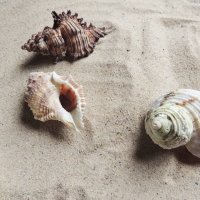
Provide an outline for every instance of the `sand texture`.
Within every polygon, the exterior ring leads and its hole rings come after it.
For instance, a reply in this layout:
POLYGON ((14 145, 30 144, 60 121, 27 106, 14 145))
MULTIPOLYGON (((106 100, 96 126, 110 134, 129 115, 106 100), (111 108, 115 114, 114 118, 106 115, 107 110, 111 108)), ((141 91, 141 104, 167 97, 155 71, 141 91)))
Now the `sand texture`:
POLYGON ((60 1, 52 0, 34 0, 30 1, 18 0, 0 0, 0 17, 1 21, 0 44, 1 65, 0 70, 0 190, 0 199, 5 200, 120 200, 153 200, 157 199, 194 200, 200 199, 200 160, 187 151, 185 147, 169 150, 165 150, 154 144, 144 130, 144 117, 151 102, 161 95, 179 88, 188 88, 200 90, 200 0, 110 0, 106 1, 92 0, 64 0, 60 1), (86 100, 86 105, 84 118, 85 128, 79 133, 72 130, 60 122, 54 121, 42 122, 35 120, 24 98, 29 72, 48 72, 55 71, 60 75, 72 75, 75 80, 83 86, 86 100), (44 57, 38 54, 21 50, 21 46, 29 39, 32 34, 43 30, 45 26, 52 26, 53 22, 51 11, 55 10, 60 13, 69 9, 74 13, 76 12, 89 24, 90 22, 99 27, 106 26, 109 33, 97 43, 94 51, 89 57, 78 60, 74 62, 62 61, 55 65, 52 58, 44 57))

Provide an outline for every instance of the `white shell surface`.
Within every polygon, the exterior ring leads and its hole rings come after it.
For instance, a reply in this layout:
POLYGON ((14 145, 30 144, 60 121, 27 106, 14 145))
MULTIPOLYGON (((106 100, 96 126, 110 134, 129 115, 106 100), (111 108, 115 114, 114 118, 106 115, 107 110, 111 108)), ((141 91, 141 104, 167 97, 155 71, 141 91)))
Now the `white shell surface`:
POLYGON ((200 158, 200 91, 189 89, 179 89, 179 90, 160 96, 157 100, 153 102, 146 116, 145 121, 145 127, 146 131, 150 136, 154 142, 163 148, 168 149, 175 148, 184 144, 192 154, 200 158), (170 122, 166 125, 165 122, 170 122), (165 130, 166 127, 170 130, 165 130))
POLYGON ((28 90, 25 95, 25 99, 34 114, 34 118, 41 121, 56 120, 60 121, 73 128, 77 131, 84 127, 83 118, 83 113, 85 104, 85 100, 81 85, 79 85, 75 82, 71 76, 67 77, 63 76, 59 76, 54 72, 49 73, 37 72, 30 73, 27 88, 28 86, 28 90), (60 98, 62 94, 66 96, 62 103, 60 98), (68 109, 64 108, 62 104, 66 104, 68 109))

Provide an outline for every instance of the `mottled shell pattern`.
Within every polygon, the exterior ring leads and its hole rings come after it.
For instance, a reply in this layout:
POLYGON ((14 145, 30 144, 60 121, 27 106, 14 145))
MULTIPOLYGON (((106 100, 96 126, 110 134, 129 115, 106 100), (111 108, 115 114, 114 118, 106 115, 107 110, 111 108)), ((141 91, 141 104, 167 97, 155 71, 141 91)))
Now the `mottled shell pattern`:
POLYGON ((51 55, 55 58, 55 62, 57 62, 65 57, 75 60, 82 57, 88 56, 93 50, 95 46, 95 42, 97 42, 99 38, 105 36, 105 28, 97 28, 91 24, 87 27, 87 23, 82 23, 83 18, 77 18, 79 14, 71 15, 70 9, 67 13, 63 12, 58 15, 55 11, 51 12, 54 19, 54 24, 52 28, 46 26, 43 31, 37 34, 33 34, 31 38, 21 48, 31 52, 39 52, 43 55, 51 55))
POLYGON ((71 76, 67 77, 58 75, 54 72, 48 73, 39 72, 30 73, 27 86, 28 90, 25 94, 25 100, 28 104, 34 115, 34 118, 44 122, 50 120, 56 120, 60 121, 69 126, 73 128, 77 131, 84 127, 83 118, 83 114, 85 106, 85 100, 81 85, 79 85, 75 82, 71 76))
POLYGON ((189 89, 179 89, 179 90, 160 96, 157 100, 153 102, 146 116, 145 121, 145 127, 147 134, 151 137, 153 141, 164 149, 168 149, 175 148, 179 146, 186 145, 187 149, 194 155, 200 158, 200 91, 189 89))

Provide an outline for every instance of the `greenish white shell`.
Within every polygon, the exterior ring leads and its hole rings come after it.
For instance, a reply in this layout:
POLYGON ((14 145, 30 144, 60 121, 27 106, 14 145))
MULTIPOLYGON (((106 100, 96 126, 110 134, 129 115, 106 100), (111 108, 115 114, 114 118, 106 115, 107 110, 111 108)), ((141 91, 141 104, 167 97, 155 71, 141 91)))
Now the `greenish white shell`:
POLYGON ((185 145, 191 153, 200 158, 200 91, 189 89, 179 89, 179 90, 160 96, 157 100, 153 102, 145 118, 145 127, 146 131, 155 143, 162 147, 162 148, 167 149, 175 148, 180 146, 185 145))

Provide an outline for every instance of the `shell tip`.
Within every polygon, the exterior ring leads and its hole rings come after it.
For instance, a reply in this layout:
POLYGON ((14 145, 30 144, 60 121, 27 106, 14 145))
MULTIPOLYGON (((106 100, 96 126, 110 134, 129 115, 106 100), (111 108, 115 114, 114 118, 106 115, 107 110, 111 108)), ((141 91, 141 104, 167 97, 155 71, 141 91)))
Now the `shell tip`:
POLYGON ((152 128, 155 130, 157 130, 161 129, 162 125, 162 123, 156 119, 154 119, 152 123, 152 128))

